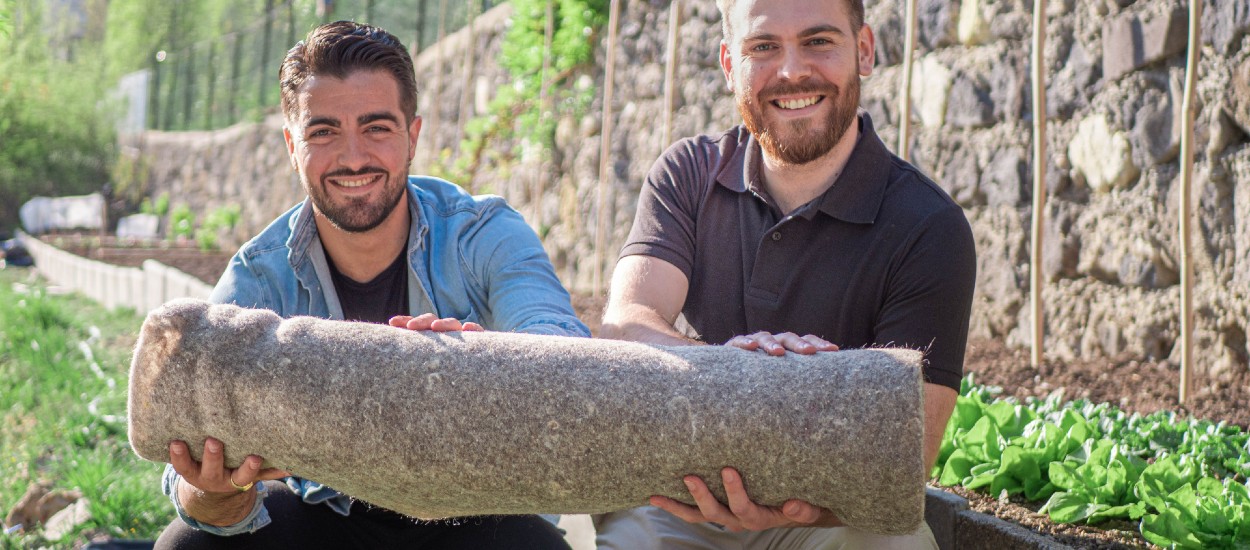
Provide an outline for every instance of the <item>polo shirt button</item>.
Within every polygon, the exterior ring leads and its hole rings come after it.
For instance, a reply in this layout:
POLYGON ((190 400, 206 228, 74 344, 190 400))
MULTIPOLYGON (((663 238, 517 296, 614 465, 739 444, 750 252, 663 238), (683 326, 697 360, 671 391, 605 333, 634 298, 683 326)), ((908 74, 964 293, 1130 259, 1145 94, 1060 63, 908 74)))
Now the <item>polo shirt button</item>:
POLYGON ((780 241, 782 237, 781 233, 778 231, 779 232, 774 232, 772 235, 772 240, 776 241, 780 241))

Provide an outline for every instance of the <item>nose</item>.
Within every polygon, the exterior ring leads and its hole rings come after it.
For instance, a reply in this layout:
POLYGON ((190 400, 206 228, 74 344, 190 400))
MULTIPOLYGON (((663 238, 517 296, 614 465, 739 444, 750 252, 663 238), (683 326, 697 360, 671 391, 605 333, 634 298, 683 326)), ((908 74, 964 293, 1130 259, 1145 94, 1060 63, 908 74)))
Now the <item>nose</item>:
POLYGON ((369 160, 368 146, 363 137, 349 134, 344 137, 343 144, 339 152, 338 159, 340 165, 353 170, 358 170, 366 165, 369 160))
POLYGON ((783 52, 780 66, 778 70, 778 76, 784 80, 799 81, 808 78, 812 73, 812 68, 810 62, 803 54, 803 52, 790 48, 786 48, 783 52))

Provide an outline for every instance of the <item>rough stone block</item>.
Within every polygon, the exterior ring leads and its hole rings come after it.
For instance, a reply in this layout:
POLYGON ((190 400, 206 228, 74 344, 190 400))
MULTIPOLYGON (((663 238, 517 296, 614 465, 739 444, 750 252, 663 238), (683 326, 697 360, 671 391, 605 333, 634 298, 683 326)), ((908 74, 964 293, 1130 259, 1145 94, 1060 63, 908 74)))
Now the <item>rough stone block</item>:
POLYGON ((1209 115, 1209 124, 1211 129, 1206 149, 1207 157, 1216 157, 1230 146, 1246 139, 1246 134, 1232 118, 1226 109, 1212 109, 1209 115))
MULTIPOLYGON (((902 19, 902 10, 885 10, 876 12, 876 18, 871 20, 871 26, 876 36, 888 36, 905 37, 905 29, 902 19)), ((902 62, 904 46, 903 39, 897 40, 875 40, 875 60, 878 66, 888 66, 897 65, 902 62)))
POLYGON ((921 59, 913 66, 914 74, 911 86, 911 91, 915 112, 920 118, 923 125, 928 128, 940 128, 945 122, 949 95, 952 83, 952 72, 935 57, 929 55, 921 59))
POLYGON ((1250 133, 1250 58, 1246 58, 1234 69, 1232 81, 1233 82, 1229 113, 1244 133, 1250 133))
POLYGON ((938 182, 957 203, 966 208, 983 204, 984 200, 979 190, 981 175, 977 162, 976 153, 973 147, 966 144, 955 149, 952 153, 943 171, 942 176, 938 182))
POLYGON ((998 150, 986 168, 982 178, 981 188, 986 197, 987 203, 992 206, 1016 206, 1026 201, 1029 195, 1026 185, 1027 180, 1025 172, 1028 166, 1023 152, 1015 148, 1008 147, 998 150))
POLYGON ((1091 55, 1081 41, 1076 40, 1070 48, 1066 60, 1053 80, 1047 87, 1047 107, 1048 115, 1062 119, 1068 119, 1076 112, 1088 104, 1092 87, 1101 74, 1091 55))
POLYGON ((1205 0, 1201 25, 1203 42, 1212 45, 1218 54, 1226 56, 1232 56, 1241 45, 1243 37, 1250 32, 1250 0, 1205 0))
POLYGON ((995 110, 994 115, 997 120, 1004 121, 1016 121, 1020 119, 1025 108, 1026 100, 1026 83, 1030 81, 1027 76, 1028 68, 1028 63, 1023 56, 1028 55, 1021 52, 1009 52, 1006 57, 1000 60, 989 74, 991 100, 995 110))
POLYGON ((918 36, 918 42, 925 48, 931 50, 953 44, 955 40, 956 19, 959 8, 959 3, 946 0, 918 0, 917 4, 918 36))
POLYGON ((1133 115, 1130 137, 1138 152, 1138 158, 1144 166, 1168 163, 1174 160, 1179 153, 1183 110, 1181 105, 1183 96, 1183 84, 1178 81, 1171 81, 1169 89, 1146 88, 1142 93, 1140 106, 1133 115))
POLYGON ((1062 278, 1077 277, 1077 267, 1080 255, 1081 243, 1080 236, 1072 232, 1074 217, 1070 203, 1056 202, 1049 202, 1050 213, 1048 213, 1044 227, 1043 252, 1043 272, 1047 281, 1054 282, 1062 278))
POLYGON ((951 125, 961 128, 976 128, 987 127, 993 123, 994 107, 989 94, 989 90, 977 84, 972 78, 964 76, 955 80, 950 89, 950 95, 947 110, 947 120, 951 125))
POLYGON ((1136 178, 1141 173, 1131 158, 1131 148, 1128 140, 1123 131, 1114 130, 1103 115, 1092 115, 1081 121, 1067 151, 1077 181, 1083 180, 1089 188, 1096 192, 1105 192, 1125 186, 1136 178))
POLYGON ((964 45, 973 46, 986 43, 991 38, 990 23, 984 12, 983 0, 963 0, 960 7, 959 18, 957 28, 957 34, 959 42, 964 45))
POLYGON ((1110 20, 1103 26, 1103 74, 1109 80, 1115 80, 1132 71, 1184 51, 1187 46, 1187 11, 1177 8, 1167 13, 1155 16, 1146 20, 1135 14, 1129 14, 1110 20))
POLYGON ((130 374, 129 435, 136 453, 151 460, 166 461, 169 440, 187 440, 195 456, 207 435, 222 439, 230 466, 252 453, 266 457, 266 463, 323 483, 368 502, 422 518, 489 514, 602 512, 639 506, 655 493, 687 500, 682 475, 699 474, 723 497, 718 472, 725 465, 739 468, 753 497, 768 505, 798 497, 832 510, 849 525, 886 534, 910 533, 923 519, 925 473, 922 458, 923 406, 919 351, 874 349, 778 358, 721 346, 653 347, 634 343, 492 332, 439 334, 303 317, 284 320, 270 312, 180 299, 152 312, 142 328, 130 374))

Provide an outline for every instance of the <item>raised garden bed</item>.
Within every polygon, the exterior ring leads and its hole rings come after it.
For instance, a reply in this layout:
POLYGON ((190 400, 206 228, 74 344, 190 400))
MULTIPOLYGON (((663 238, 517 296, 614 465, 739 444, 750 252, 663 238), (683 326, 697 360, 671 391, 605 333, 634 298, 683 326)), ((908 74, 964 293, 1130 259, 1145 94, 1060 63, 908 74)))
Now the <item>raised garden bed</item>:
POLYGON ((201 250, 195 243, 160 240, 147 241, 125 240, 110 236, 68 234, 40 236, 42 241, 79 256, 120 266, 140 267, 145 259, 153 259, 191 275, 211 285, 217 283, 234 251, 210 250, 201 250))

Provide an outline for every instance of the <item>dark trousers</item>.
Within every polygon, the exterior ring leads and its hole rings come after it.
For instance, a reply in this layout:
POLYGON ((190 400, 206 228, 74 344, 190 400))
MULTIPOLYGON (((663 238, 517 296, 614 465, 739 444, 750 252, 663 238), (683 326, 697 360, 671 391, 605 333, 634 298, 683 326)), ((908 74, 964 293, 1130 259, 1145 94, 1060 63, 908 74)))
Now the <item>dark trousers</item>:
POLYGON ((176 518, 157 540, 156 549, 276 549, 289 548, 312 549, 386 549, 395 548, 431 550, 442 549, 505 549, 528 550, 551 549, 570 550, 556 527, 537 516, 494 516, 458 518, 452 520, 422 521, 408 518, 386 509, 372 507, 360 502, 353 503, 350 516, 342 516, 323 504, 312 505, 305 503, 282 482, 265 482, 269 492, 265 499, 265 505, 272 519, 271 523, 253 533, 221 537, 193 529, 176 518))

